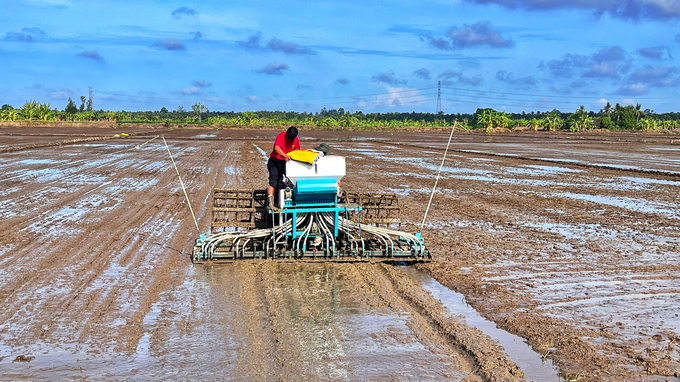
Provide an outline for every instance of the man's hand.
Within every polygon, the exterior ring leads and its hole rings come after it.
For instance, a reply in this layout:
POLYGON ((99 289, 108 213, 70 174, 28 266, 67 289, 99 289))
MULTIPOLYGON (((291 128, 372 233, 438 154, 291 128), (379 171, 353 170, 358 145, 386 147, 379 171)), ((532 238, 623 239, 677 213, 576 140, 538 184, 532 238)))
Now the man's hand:
POLYGON ((286 154, 285 156, 285 160, 288 161, 292 160, 291 159, 291 157, 290 156, 286 154))

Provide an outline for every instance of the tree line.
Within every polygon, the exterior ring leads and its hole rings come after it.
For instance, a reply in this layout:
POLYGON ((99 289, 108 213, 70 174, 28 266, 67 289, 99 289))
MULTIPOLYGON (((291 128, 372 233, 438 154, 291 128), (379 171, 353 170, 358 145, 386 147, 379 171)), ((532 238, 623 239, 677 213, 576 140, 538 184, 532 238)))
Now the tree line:
POLYGON ((293 125, 342 128, 368 129, 398 127, 451 127, 455 121, 465 129, 485 129, 488 133, 495 129, 511 129, 522 128, 534 130, 560 130, 581 131, 593 129, 628 130, 665 130, 680 129, 680 112, 657 113, 649 109, 643 109, 640 103, 635 105, 607 104, 598 112, 587 111, 583 105, 573 112, 565 112, 558 110, 515 113, 508 113, 488 108, 478 108, 475 113, 433 113, 411 112, 367 113, 325 108, 317 112, 271 111, 211 111, 202 103, 195 103, 189 111, 180 106, 171 112, 164 107, 157 111, 107 111, 94 109, 92 99, 81 96, 79 107, 70 97, 63 111, 56 109, 49 103, 42 103, 32 100, 27 102, 19 109, 5 103, 0 110, 0 121, 54 121, 87 122, 102 121, 118 123, 201 124, 218 127, 223 126, 278 126, 293 125))

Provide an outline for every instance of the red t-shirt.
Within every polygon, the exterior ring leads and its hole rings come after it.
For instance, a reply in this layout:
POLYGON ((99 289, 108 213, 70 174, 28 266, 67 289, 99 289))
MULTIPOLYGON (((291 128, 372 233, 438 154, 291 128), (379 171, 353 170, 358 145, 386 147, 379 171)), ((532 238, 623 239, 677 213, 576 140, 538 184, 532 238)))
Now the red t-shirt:
POLYGON ((281 132, 277 137, 275 141, 273 150, 270 155, 270 158, 273 158, 281 160, 285 160, 285 157, 283 157, 276 152, 275 147, 277 146, 281 147, 283 152, 287 154, 288 153, 294 150, 299 150, 300 146, 298 136, 291 142, 286 139, 286 132, 281 132))

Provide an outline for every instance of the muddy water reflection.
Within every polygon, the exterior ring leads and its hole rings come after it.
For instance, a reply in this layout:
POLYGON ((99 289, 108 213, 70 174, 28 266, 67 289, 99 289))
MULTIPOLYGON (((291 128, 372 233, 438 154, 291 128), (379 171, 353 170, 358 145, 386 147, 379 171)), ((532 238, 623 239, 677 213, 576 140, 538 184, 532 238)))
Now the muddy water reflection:
POLYGON ((410 315, 406 312, 395 311, 389 308, 366 288, 356 288, 361 282, 357 277, 355 267, 351 264, 277 264, 271 304, 284 303, 286 316, 283 320, 294 336, 305 370, 313 370, 315 377, 323 380, 332 379, 353 380, 386 379, 413 380, 440 380, 455 376, 461 379, 466 375, 451 368, 448 356, 434 347, 427 347, 417 339, 409 324, 410 315))
MULTIPOLYGON (((138 345, 130 351, 120 352, 88 343, 63 341, 60 345, 37 343, 20 348, 12 348, 0 341, 0 379, 48 379, 53 380, 83 378, 118 380, 184 379, 213 380, 217 377, 258 380, 257 375, 267 379, 279 370, 272 366, 273 361, 295 358, 300 367, 298 380, 463 380, 471 372, 461 354, 454 354, 433 338, 414 319, 415 314, 394 298, 395 294, 377 290, 361 274, 362 268, 352 264, 268 264, 255 265, 231 264, 216 266, 192 266, 179 273, 182 282, 161 294, 143 320, 138 345), (36 356, 31 362, 12 362, 17 355, 36 356), (268 369, 267 373, 259 373, 257 366, 268 369), (253 359, 264 360, 260 365, 253 359)), ((521 339, 499 330, 491 323, 476 318, 471 309, 457 310, 455 303, 461 298, 424 274, 408 268, 407 273, 443 302, 453 313, 465 315, 468 325, 480 328, 504 346, 511 360, 518 364, 531 381, 558 381, 555 369, 549 364, 540 364, 540 357, 529 349, 521 339)), ((122 319, 117 325, 127 325, 122 319)))
POLYGON ((543 361, 541 356, 530 348, 521 337, 516 336, 498 328, 495 323, 485 319, 475 310, 466 303, 465 296, 447 288, 425 273, 410 267, 403 267, 405 273, 420 283, 454 315, 463 316, 466 323, 470 326, 480 329, 504 347, 508 358, 520 367, 529 381, 562 381, 558 376, 558 370, 549 359, 543 361))

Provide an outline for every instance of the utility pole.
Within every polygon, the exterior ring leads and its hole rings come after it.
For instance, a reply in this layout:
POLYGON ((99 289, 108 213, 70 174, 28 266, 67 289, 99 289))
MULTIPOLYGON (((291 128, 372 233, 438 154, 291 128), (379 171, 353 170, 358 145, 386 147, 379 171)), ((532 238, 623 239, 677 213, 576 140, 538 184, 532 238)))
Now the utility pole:
POLYGON ((441 101, 441 81, 438 81, 438 95, 437 102, 436 113, 438 114, 442 112, 441 101))

